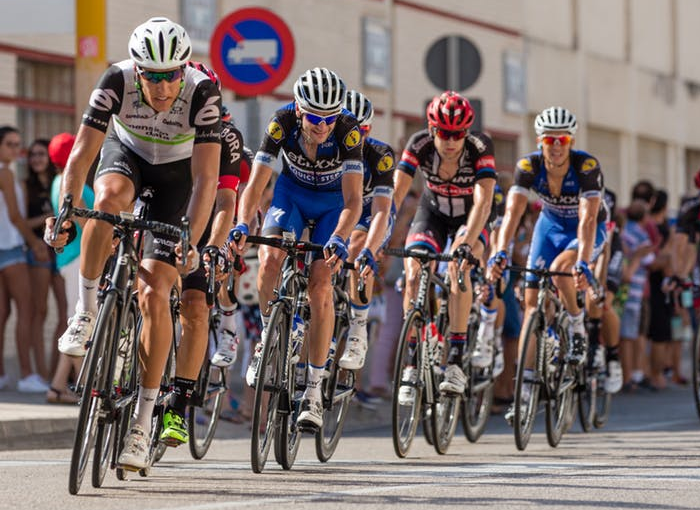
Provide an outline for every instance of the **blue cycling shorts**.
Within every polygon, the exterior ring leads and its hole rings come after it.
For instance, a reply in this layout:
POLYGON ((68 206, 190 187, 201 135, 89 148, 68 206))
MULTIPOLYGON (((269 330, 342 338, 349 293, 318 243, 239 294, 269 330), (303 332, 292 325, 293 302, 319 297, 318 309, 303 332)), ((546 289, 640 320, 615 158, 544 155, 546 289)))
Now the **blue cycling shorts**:
MULTIPOLYGON (((549 268, 554 259, 562 252, 568 250, 578 250, 579 244, 577 237, 577 228, 575 222, 565 226, 551 219, 541 213, 534 227, 527 264, 529 269, 540 268, 549 268)), ((594 247, 590 263, 592 264, 602 252, 606 239, 606 225, 604 221, 597 224, 594 247)), ((525 278, 527 287, 532 288, 536 285, 538 278, 535 274, 527 273, 525 278)))

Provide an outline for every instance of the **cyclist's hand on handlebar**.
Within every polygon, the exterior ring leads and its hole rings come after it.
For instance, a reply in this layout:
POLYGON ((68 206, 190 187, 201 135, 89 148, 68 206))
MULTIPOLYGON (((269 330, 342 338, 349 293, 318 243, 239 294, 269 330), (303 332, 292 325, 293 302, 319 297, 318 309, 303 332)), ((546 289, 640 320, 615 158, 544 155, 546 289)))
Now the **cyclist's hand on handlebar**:
POLYGON ((74 223, 69 220, 64 221, 62 227, 55 240, 53 240, 56 218, 54 217, 50 217, 45 219, 45 227, 43 239, 45 243, 54 248, 62 248, 71 242, 77 234, 77 231, 74 223))
POLYGON ((453 256, 458 258, 454 261, 460 263, 458 268, 463 274, 467 274, 471 270, 472 264, 471 262, 473 258, 471 245, 470 247, 467 243, 463 243, 458 246, 452 251, 453 256))
POLYGON ((507 251, 501 250, 487 260, 486 278, 492 283, 500 279, 503 275, 504 269, 509 263, 507 251))
POLYGON ((593 275, 589 267, 587 262, 580 260, 577 261, 572 270, 576 290, 581 291, 585 291, 593 280, 593 275))
POLYGON ((236 254, 242 255, 245 251, 246 238, 250 235, 249 230, 249 226, 245 223, 240 223, 230 230, 227 241, 227 245, 232 258, 236 254))
POLYGON ((357 271, 360 271, 360 267, 362 262, 364 261, 364 266, 360 275, 362 278, 366 278, 372 273, 376 276, 378 273, 378 266, 376 261, 370 249, 366 247, 361 250, 355 262, 355 267, 357 271))
POLYGON ((191 244, 184 260, 180 244, 177 244, 175 248, 176 262, 176 267, 181 275, 188 275, 198 269, 200 262, 200 256, 198 250, 194 247, 191 244))
POLYGON ((219 247, 212 245, 208 245, 203 249, 201 258, 204 262, 206 277, 209 278, 209 263, 214 256, 215 260, 215 281, 223 281, 228 275, 230 265, 228 255, 228 249, 224 247, 219 248, 219 247))
POLYGON ((348 249, 344 240, 339 235, 332 235, 324 247, 323 251, 326 264, 334 273, 342 267, 342 263, 348 258, 348 249))

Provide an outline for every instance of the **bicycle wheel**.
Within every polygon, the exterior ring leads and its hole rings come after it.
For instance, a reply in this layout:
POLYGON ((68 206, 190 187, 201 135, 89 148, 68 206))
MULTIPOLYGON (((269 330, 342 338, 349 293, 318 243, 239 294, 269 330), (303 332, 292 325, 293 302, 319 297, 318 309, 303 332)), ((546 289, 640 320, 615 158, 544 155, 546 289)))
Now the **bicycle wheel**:
POLYGON ((433 446, 434 442, 434 435, 432 425, 432 406, 423 402, 421 406, 421 414, 420 412, 421 420, 421 426, 424 437, 426 441, 429 445, 433 446))
POLYGON ((114 361, 105 366, 114 365, 114 371, 110 387, 106 396, 110 403, 109 408, 99 420, 92 468, 92 485, 97 488, 101 487, 110 462, 115 460, 113 454, 119 431, 119 425, 123 411, 123 404, 134 399, 131 393, 133 360, 135 359, 133 349, 137 325, 137 317, 135 311, 132 307, 127 314, 124 323, 119 331, 114 331, 116 338, 109 343, 112 347, 109 359, 114 361))
POLYGON ((420 415, 423 389, 422 376, 421 349, 423 344, 420 340, 424 322, 422 314, 419 310, 412 310, 404 321, 401 332, 395 362, 394 373, 392 407, 392 436, 395 453, 401 458, 405 457, 414 438, 420 415), (411 373, 411 377, 404 381, 403 377, 411 373), (406 387, 410 388, 401 395, 401 390, 406 387))
MULTIPOLYGON (((202 459, 206 454, 214 437, 218 423, 221 409, 227 391, 226 370, 211 364, 207 354, 194 389, 190 404, 187 409, 187 422, 190 439, 189 447, 192 457, 197 460, 202 459)), ((210 345, 216 345, 216 339, 217 331, 209 325, 209 339, 210 345)))
POLYGON ((596 401, 596 409, 593 424, 596 429, 602 428, 607 422, 610 411, 612 398, 612 394, 605 391, 605 374, 602 372, 598 372, 597 394, 596 401))
POLYGON ((538 312, 534 312, 529 316, 526 326, 526 332, 516 373, 516 379, 514 401, 514 434, 516 446, 521 451, 526 448, 531 436, 538 406, 540 389, 538 381, 541 376, 541 368, 544 355, 544 340, 543 316, 538 312), (526 377, 525 371, 526 369, 528 348, 534 340, 535 344, 536 359, 533 375, 526 377))
POLYGON ((437 389, 439 382, 438 378, 433 375, 434 380, 435 396, 434 401, 431 405, 431 427, 433 435, 433 444, 435 451, 439 454, 446 454, 457 427, 460 417, 460 403, 462 399, 462 395, 441 394, 437 389))
POLYGON ((697 413, 700 418, 700 329, 693 340, 692 351, 692 374, 693 394, 697 413))
MULTIPOLYGON (((295 370, 296 364, 289 356, 288 374, 286 386, 286 390, 281 392, 279 403, 279 423, 275 436, 275 460, 286 470, 291 469, 296 459, 301 440, 302 432, 297 426, 297 418, 300 412, 301 400, 301 393, 296 390, 295 370)), ((280 334, 279 338, 281 347, 280 354, 284 353, 289 344, 289 335, 292 319, 286 309, 280 305, 279 317, 280 325, 280 334)), ((288 356, 282 355, 284 361, 288 356)))
POLYGON ((589 432, 593 427, 596 409, 597 392, 597 377, 593 371, 586 366, 581 366, 577 368, 578 387, 577 385, 578 399, 578 409, 579 421, 584 432, 589 432))
MULTIPOLYGON (((324 405, 323 422, 315 436, 317 458, 321 462, 326 462, 331 458, 335 451, 342 434, 343 427, 354 391, 355 381, 354 371, 343 369, 337 363, 344 349, 337 348, 335 358, 331 362, 330 376, 324 381, 323 392, 323 401, 324 405)), ((335 332, 338 346, 345 346, 349 329, 347 320, 340 318, 341 323, 336 328, 335 332)))
POLYGON ((569 411, 573 404, 573 391, 576 384, 576 375, 572 366, 566 362, 560 353, 568 352, 568 336, 567 327, 561 323, 557 323, 556 332, 560 341, 560 348, 559 353, 547 352, 548 357, 543 365, 544 369, 544 379, 546 386, 546 433, 548 442, 551 447, 557 446, 567 428, 569 416, 569 411))
POLYGON ((117 326, 118 315, 117 298, 116 294, 108 293, 99 312, 92 338, 93 343, 86 356, 87 369, 81 395, 80 409, 76 431, 74 438, 69 475, 69 493, 73 495, 77 494, 83 479, 87 465, 90 452, 95 444, 100 411, 103 397, 108 392, 106 378, 109 348, 109 343, 117 326))
MULTIPOLYGON (((470 358, 466 358, 463 363, 463 369, 467 378, 467 385, 465 393, 462 398, 461 412, 460 412, 462 424, 467 440, 473 443, 479 440, 485 429, 490 416, 494 398, 493 361, 489 367, 481 369, 471 366, 470 358)), ((470 343, 474 342, 478 333, 479 315, 472 310, 468 332, 470 343)), ((473 348, 468 351, 472 352, 473 348)))
POLYGON ((282 303, 278 303, 273 308, 268 326, 262 340, 264 344, 256 377, 255 394, 252 422, 251 465, 253 472, 260 473, 263 469, 278 426, 277 415, 282 387, 282 370, 284 361, 281 350, 282 342, 288 332, 289 322, 285 323, 279 315, 285 313, 282 303))

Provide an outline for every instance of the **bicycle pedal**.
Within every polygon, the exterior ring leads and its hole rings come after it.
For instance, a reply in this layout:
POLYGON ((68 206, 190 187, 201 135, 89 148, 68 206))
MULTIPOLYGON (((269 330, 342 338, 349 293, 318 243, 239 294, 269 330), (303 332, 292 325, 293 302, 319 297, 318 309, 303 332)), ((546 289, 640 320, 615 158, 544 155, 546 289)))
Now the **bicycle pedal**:
POLYGON ((304 433, 308 433, 315 434, 317 433, 319 429, 316 425, 310 423, 304 422, 300 422, 302 423, 297 423, 297 428, 300 432, 304 433))

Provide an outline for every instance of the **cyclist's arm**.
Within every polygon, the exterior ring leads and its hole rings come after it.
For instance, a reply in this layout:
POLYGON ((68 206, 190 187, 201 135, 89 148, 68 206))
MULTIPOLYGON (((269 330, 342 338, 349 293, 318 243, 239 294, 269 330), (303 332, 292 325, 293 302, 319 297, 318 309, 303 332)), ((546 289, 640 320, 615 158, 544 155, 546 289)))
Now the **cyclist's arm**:
POLYGON ((332 235, 337 235, 343 239, 347 239, 356 225, 360 218, 362 210, 362 195, 363 173, 345 172, 342 178, 342 190, 344 201, 344 206, 342 210, 336 227, 332 235))
POLYGON ((372 219, 364 247, 369 248, 372 254, 376 255, 385 237, 386 231, 388 227, 392 201, 391 197, 381 196, 374 196, 372 202, 372 219))
POLYGON ((413 182, 414 176, 407 173, 399 167, 394 175, 394 202, 396 205, 396 210, 399 211, 408 192, 413 182))
POLYGON ((496 251, 507 251, 509 244, 514 237, 518 228, 521 219, 526 210, 528 202, 528 198, 526 194, 513 190, 508 193, 507 199, 506 208, 502 224, 499 229, 499 233, 496 244, 496 251))
POLYGON ((455 246, 465 243, 473 248, 481 233, 485 226, 490 214, 493 200, 493 196, 496 180, 493 178, 482 178, 475 183, 474 190, 474 201, 472 209, 469 214, 466 225, 466 231, 465 236, 461 239, 455 239, 455 246))
POLYGON ((210 236, 206 243, 209 246, 216 246, 220 247, 224 245, 226 239, 234 218, 236 201, 236 193, 233 189, 227 188, 217 189, 215 204, 215 208, 210 236))
POLYGON ((580 221, 578 226, 577 237, 579 242, 578 261, 590 262, 595 242, 596 222, 601 200, 600 196, 590 196, 588 197, 581 197, 579 207, 579 215, 580 221))
POLYGON ((191 228, 191 244, 196 246, 200 239, 205 229, 215 201, 221 147, 220 143, 199 143, 194 145, 191 162, 192 174, 193 179, 192 194, 188 207, 187 212, 191 228))
POLYGON ((273 172, 273 168, 255 159, 253 165, 251 175, 240 198, 238 213, 238 224, 243 223, 250 225, 255 217, 263 194, 273 172))
POLYGON ((70 155, 65 169, 62 175, 61 186, 61 193, 59 199, 61 203, 65 194, 72 194, 74 201, 76 205, 79 197, 82 197, 83 188, 89 171, 101 148, 105 138, 105 133, 99 129, 83 124, 79 128, 73 148, 70 155))

